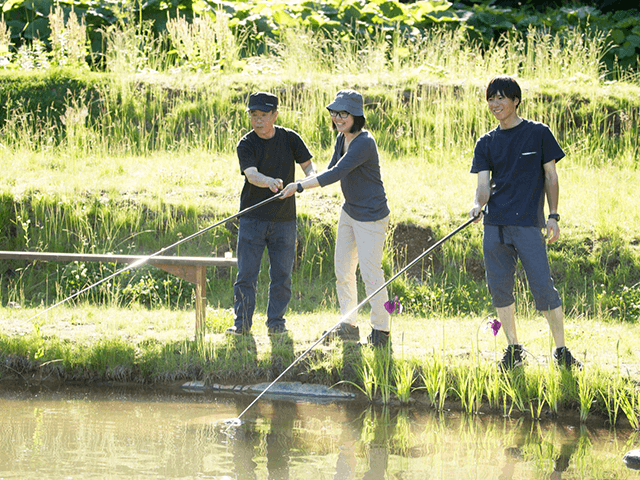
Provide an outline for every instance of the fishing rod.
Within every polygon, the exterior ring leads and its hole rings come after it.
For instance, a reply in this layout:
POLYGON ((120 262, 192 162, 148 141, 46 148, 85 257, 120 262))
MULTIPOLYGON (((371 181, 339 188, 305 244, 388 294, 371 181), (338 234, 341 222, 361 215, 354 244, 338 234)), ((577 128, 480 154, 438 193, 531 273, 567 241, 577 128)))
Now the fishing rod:
POLYGON ((301 354, 273 381, 235 418, 226 422, 231 426, 239 425, 241 417, 273 386, 296 364, 310 352, 346 319, 356 312, 376 295, 402 274, 443 243, 459 232, 470 224, 477 220, 479 216, 471 218, 448 234, 422 253, 369 295, 350 311, 341 317, 339 321, 328 330, 317 340, 301 354))
POLYGON ((123 268, 80 290, 40 312, 23 322, 23 324, 31 321, 39 317, 45 313, 69 301, 124 272, 144 264, 152 258, 157 256, 210 230, 224 223, 265 205, 283 196, 281 191, 275 195, 219 221, 192 234, 168 246, 161 249, 154 253, 139 259, 123 268))

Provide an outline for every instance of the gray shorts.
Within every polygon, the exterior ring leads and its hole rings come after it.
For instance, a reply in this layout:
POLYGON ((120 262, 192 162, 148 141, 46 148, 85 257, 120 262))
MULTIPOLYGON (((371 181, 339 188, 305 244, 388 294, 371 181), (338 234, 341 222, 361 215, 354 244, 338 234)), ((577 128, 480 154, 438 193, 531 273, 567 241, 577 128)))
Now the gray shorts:
POLYGON ((540 311, 553 310, 563 304, 556 289, 550 271, 545 240, 540 228, 534 227, 484 225, 483 248, 487 283, 493 306, 497 308, 501 308, 513 304, 515 300, 513 292, 514 286, 516 265, 519 258, 524 268, 531 292, 534 298, 536 309, 540 311))

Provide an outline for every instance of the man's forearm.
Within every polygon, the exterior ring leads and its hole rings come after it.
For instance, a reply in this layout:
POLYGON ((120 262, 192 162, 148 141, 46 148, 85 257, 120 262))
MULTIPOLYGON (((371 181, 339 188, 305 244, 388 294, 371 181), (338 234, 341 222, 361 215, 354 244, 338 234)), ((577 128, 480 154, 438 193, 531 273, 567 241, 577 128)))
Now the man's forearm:
POLYGON ((549 213, 557 213, 558 208, 559 196, 559 187, 558 182, 551 182, 547 181, 545 184, 545 192, 547 197, 547 201, 549 209, 549 213))
POLYGON ((310 161, 302 165, 303 172, 304 172, 307 177, 312 176, 316 174, 315 168, 312 161, 310 161))
POLYGON ((490 188, 477 187, 475 196, 474 205, 482 209, 486 205, 489 200, 490 196, 490 188))
POLYGON ((281 179, 273 178, 260 173, 256 168, 252 167, 245 170, 244 173, 247 180, 251 184, 260 188, 269 188, 271 191, 276 192, 283 187, 281 179))

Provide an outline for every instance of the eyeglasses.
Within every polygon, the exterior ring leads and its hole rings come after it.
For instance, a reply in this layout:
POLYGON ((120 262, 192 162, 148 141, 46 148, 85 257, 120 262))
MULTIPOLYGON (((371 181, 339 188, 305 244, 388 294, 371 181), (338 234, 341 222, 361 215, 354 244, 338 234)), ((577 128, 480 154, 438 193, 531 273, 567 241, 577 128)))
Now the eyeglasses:
POLYGON ((330 110, 329 112, 331 117, 339 117, 340 119, 344 119, 348 118, 349 114, 349 112, 343 111, 339 112, 330 110))

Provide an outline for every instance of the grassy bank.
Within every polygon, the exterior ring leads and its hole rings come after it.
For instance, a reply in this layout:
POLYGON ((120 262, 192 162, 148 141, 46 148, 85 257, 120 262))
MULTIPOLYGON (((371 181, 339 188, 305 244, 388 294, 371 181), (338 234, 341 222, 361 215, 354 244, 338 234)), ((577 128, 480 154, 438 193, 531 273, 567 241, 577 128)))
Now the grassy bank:
MULTIPOLYGON (((501 357, 503 342, 502 336, 495 338, 486 324, 488 318, 466 317, 419 317, 403 314, 393 317, 393 352, 377 352, 368 347, 344 346, 340 343, 318 346, 286 375, 283 380, 321 383, 356 392, 366 399, 387 404, 410 403, 436 409, 453 408, 472 414, 480 412, 535 418, 565 417, 640 428, 640 393, 636 388, 640 362, 636 346, 640 338, 638 332, 622 323, 574 319, 567 320, 567 340, 585 366, 582 371, 559 370, 549 360, 552 346, 545 320, 539 316, 521 318, 519 325, 528 355, 526 367, 508 375, 496 373, 495 361, 501 357)), ((209 384, 247 384, 271 381, 339 319, 336 312, 327 310, 309 314, 290 314, 288 324, 291 333, 288 339, 272 339, 267 336, 263 315, 257 315, 253 336, 241 339, 225 337, 223 331, 233 320, 229 310, 210 309, 207 318, 210 335, 194 342, 194 312, 165 309, 99 307, 80 305, 74 308, 63 307, 39 320, 34 327, 30 319, 36 310, 0 309, 0 374, 3 379, 19 379, 31 384, 58 382, 165 384, 199 379, 209 384)))

